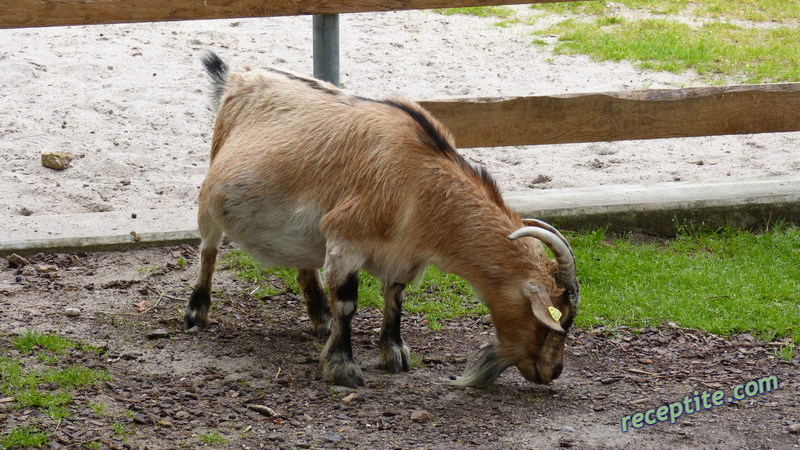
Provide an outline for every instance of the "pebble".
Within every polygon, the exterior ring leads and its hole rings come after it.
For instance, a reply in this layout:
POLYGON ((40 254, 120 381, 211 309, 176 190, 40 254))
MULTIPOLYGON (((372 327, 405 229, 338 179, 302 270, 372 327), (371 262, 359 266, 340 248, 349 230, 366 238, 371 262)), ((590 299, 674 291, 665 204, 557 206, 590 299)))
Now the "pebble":
POLYGON ((77 308, 72 307, 68 307, 64 309, 64 314, 68 317, 77 317, 81 315, 81 310, 77 308))
POLYGON ((575 432, 576 430, 576 429, 570 426, 565 426, 561 428, 561 431, 568 432, 575 432))
POLYGON ((796 423, 788 426, 788 430, 791 434, 792 433, 800 434, 800 423, 796 423))
POLYGON ((164 329, 158 329, 151 331, 147 334, 147 338, 152 340, 155 339, 169 338, 170 334, 168 330, 164 329))
POLYGON ((350 393, 341 400, 344 404, 349 404, 358 399, 358 394, 354 393, 350 393))
POLYGON ((341 440, 341 436, 337 433, 332 433, 327 436, 327 440, 334 443, 339 443, 341 440))
POLYGON ((40 273, 51 273, 58 272, 58 267, 48 264, 37 264, 32 268, 36 271, 40 273))
POLYGON ((25 266, 29 264, 29 261, 23 257, 19 255, 15 254, 11 254, 6 258, 13 267, 20 267, 25 266))
POLYGON ((64 170, 70 167, 71 163, 74 159, 74 155, 69 152, 55 152, 53 153, 46 153, 42 154, 41 158, 41 162, 43 166, 56 170, 64 170))
POLYGON ((411 420, 415 422, 426 422, 432 420, 432 416, 431 415, 428 411, 424 410, 418 410, 411 413, 411 420))

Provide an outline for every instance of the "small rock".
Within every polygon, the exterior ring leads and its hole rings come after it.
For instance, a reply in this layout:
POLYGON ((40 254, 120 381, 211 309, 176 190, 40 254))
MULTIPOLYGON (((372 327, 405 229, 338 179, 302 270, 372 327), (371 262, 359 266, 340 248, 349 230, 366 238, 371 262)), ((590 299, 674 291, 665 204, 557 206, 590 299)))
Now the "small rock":
POLYGON ((152 340, 156 339, 169 338, 170 334, 168 330, 164 329, 158 329, 152 331, 147 334, 147 338, 152 340))
POLYGON ((793 424, 788 426, 788 428, 787 428, 790 433, 800 434, 800 423, 796 423, 798 424, 793 424))
POLYGON ((45 274, 48 273, 53 273, 58 271, 57 267, 53 265, 42 264, 38 264, 34 266, 34 270, 39 273, 45 274))
POLYGON ((170 428, 173 427, 173 423, 168 419, 166 418, 159 420, 158 424, 166 428, 170 428))
POLYGON ((56 170, 64 170, 70 167, 71 163, 74 158, 74 154, 67 152, 56 152, 54 153, 48 153, 42 154, 41 160, 42 166, 50 168, 56 170))
POLYGON ((12 267, 21 267, 29 265, 29 261, 23 257, 16 254, 12 254, 7 257, 7 258, 9 262, 12 267))
POLYGON ((675 322, 671 322, 671 321, 666 323, 666 326, 673 329, 679 328, 677 324, 675 322))
POLYGON ((641 358, 637 361, 642 364, 651 364, 653 363, 652 359, 646 358, 641 358))
POLYGON ((574 432, 576 431, 575 428, 574 428, 570 426, 565 426, 561 428, 561 431, 568 432, 574 432))
POLYGON ((36 212, 26 207, 23 207, 19 209, 19 214, 26 217, 33 215, 36 212))
POLYGON ((492 319, 491 315, 486 315, 481 317, 481 324, 484 325, 491 325, 492 323, 492 319))
POLYGON ((327 440, 334 443, 339 443, 341 440, 341 436, 337 433, 332 433, 327 436, 327 440))
POLYGON ((428 411, 424 410, 418 410, 411 413, 411 420, 415 422, 426 422, 432 420, 432 416, 431 415, 428 411))
POLYGON ((68 307, 64 309, 64 314, 68 317, 77 317, 81 315, 81 310, 77 308, 72 307, 68 307))
POLYGON ((151 424, 147 417, 145 415, 139 414, 135 414, 133 418, 133 422, 137 424, 144 425, 149 425, 151 424))
POLYGON ((341 400, 344 404, 349 404, 353 402, 357 399, 358 399, 358 394, 356 393, 350 393, 341 400))

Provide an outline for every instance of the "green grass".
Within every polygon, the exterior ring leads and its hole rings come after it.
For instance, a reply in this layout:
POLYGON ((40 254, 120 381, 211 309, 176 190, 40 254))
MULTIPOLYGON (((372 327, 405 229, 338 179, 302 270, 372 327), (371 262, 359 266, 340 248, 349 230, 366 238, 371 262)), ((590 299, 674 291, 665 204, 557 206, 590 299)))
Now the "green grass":
POLYGON ((121 440, 125 441, 133 432, 127 429, 123 423, 119 421, 117 421, 112 424, 112 428, 115 437, 121 440))
MULTIPOLYGON (((683 326, 725 335, 747 331, 768 340, 787 337, 800 344, 800 254, 800 229, 795 227, 779 227, 771 231, 759 234, 729 230, 680 230, 679 236, 662 244, 641 245, 624 238, 607 239, 603 231, 577 233, 569 237, 577 258, 582 297, 581 310, 575 322, 581 327, 625 325, 636 328, 672 321, 683 326)), ((403 307, 406 312, 423 314, 434 330, 451 318, 472 318, 488 313, 487 308, 476 299, 469 285, 462 279, 429 266, 419 285, 408 287, 403 307)), ((359 306, 369 308, 382 308, 379 282, 363 272, 360 276, 359 306)), ((242 252, 234 251, 227 258, 251 268, 250 275, 257 284, 273 276, 270 271, 259 272, 252 268, 250 258, 242 252)), ((783 357, 794 353, 795 346, 781 351, 783 357)))
POLYGON ((257 262, 244 252, 240 250, 232 250, 223 254, 221 260, 232 272, 238 280, 260 285, 256 291, 253 291, 252 295, 257 298, 270 297, 278 294, 282 292, 288 292, 298 294, 300 293, 300 287, 296 280, 296 270, 288 268, 262 268, 258 262, 257 262))
MULTIPOLYGON (((733 20, 746 20, 764 22, 796 23, 800 17, 800 2, 784 0, 616 0, 614 4, 621 4, 629 8, 646 11, 655 14, 677 14, 733 20)), ((612 10, 607 1, 602 0, 545 4, 532 4, 531 8, 548 12, 554 12, 562 14, 608 14, 612 10)))
MULTIPOLYGON (((434 267, 429 267, 418 284, 407 287, 403 308, 406 312, 423 314, 431 327, 435 329, 440 328, 447 319, 488 314, 486 306, 476 300, 468 283, 456 276, 443 273, 434 267)), ((259 264, 242 250, 232 250, 225 253, 222 259, 237 279, 260 286, 252 295, 257 298, 275 295, 285 291, 299 293, 300 289, 295 279, 296 271, 290 268, 261 268, 259 264)), ((359 275, 359 307, 383 308, 380 280, 363 271, 359 275)))
POLYGON ((578 263, 582 297, 581 311, 575 323, 580 326, 621 325, 644 327, 671 320, 683 326, 725 335, 742 332, 751 332, 767 340, 790 336, 796 343, 800 342, 800 250, 800 228, 785 228, 758 235, 730 230, 697 232, 682 235, 661 245, 637 245, 625 239, 614 239, 607 243, 603 232, 585 233, 573 237, 572 242, 578 263))
POLYGON ((99 348, 86 344, 76 340, 67 338, 51 333, 44 334, 33 330, 26 330, 22 335, 12 340, 12 346, 20 352, 24 354, 30 354, 38 350, 41 354, 48 353, 56 355, 62 355, 68 350, 75 349, 81 351, 87 351, 98 355, 102 352, 99 348))
POLYGON ((0 449, 13 448, 40 448, 46 446, 50 441, 48 433, 35 425, 28 425, 24 426, 19 426, 15 427, 8 432, 0 436, 0 449))
POLYGON ((198 437, 204 444, 211 445, 223 445, 228 443, 228 441, 218 430, 214 430, 206 433, 199 434, 198 437))
POLYGON ((770 29, 755 29, 720 23, 711 23, 696 27, 665 19, 627 20, 615 17, 602 17, 590 22, 573 19, 566 20, 545 32, 559 36, 555 49, 557 53, 585 54, 595 59, 614 61, 631 61, 641 68, 679 73, 691 69, 711 80, 718 79, 722 76, 731 77, 745 83, 779 82, 800 80, 800 28, 787 26, 770 29))
POLYGON ((445 15, 467 15, 481 17, 491 17, 505 19, 513 17, 515 13, 512 8, 505 6, 486 6, 484 7, 464 7, 436 10, 439 13, 445 15))
POLYGON ((107 371, 72 365, 62 364, 61 357, 69 351, 88 352, 98 354, 100 350, 76 340, 62 337, 51 333, 45 334, 30 330, 2 344, 18 351, 18 355, 0 354, 0 396, 14 398, 13 402, 8 403, 6 407, 10 414, 15 410, 25 408, 38 408, 41 412, 41 423, 34 427, 15 428, 0 438, 0 448, 13 447, 35 447, 48 444, 49 440, 46 424, 49 419, 56 424, 71 414, 70 408, 74 405, 74 394, 81 389, 103 380, 112 379, 107 371))

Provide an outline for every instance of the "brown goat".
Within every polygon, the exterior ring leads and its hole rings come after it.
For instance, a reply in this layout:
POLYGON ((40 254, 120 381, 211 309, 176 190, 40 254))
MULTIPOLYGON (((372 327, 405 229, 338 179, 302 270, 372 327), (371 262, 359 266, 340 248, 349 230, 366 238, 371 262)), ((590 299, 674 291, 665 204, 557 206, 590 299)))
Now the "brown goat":
POLYGON ((451 134, 416 103, 398 99, 378 101, 348 95, 330 84, 272 69, 231 73, 217 55, 210 52, 203 61, 215 87, 214 100, 219 109, 213 137, 210 168, 200 191, 198 220, 201 237, 201 271, 185 315, 185 327, 206 326, 215 261, 223 233, 265 265, 296 267, 308 312, 317 335, 331 334, 320 357, 325 377, 335 383, 354 387, 365 383, 360 368, 352 357, 351 324, 357 305, 358 270, 364 269, 382 281, 385 306, 379 346, 382 364, 392 373, 410 370, 409 352, 400 335, 401 304, 404 288, 430 264, 465 278, 491 310, 499 343, 486 347, 478 359, 454 384, 469 386, 489 386, 506 367, 516 364, 527 380, 545 384, 560 376, 565 335, 577 311, 579 296, 573 253, 560 233, 543 222, 522 219, 508 208, 488 172, 471 166, 455 150, 451 134), (330 298, 330 306, 321 283, 319 269, 323 267, 330 298), (540 241, 552 249, 557 261, 547 258, 540 241))

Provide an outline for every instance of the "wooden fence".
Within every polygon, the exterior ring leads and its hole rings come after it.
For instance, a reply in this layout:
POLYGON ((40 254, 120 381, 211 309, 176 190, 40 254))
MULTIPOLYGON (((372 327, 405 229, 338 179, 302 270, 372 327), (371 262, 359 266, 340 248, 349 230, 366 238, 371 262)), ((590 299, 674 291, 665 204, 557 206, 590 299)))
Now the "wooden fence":
MULTIPOLYGON (((458 145, 463 148, 700 136, 710 135, 800 131, 800 83, 637 91, 510 98, 478 98, 420 102, 454 132, 458 145)), ((0 28, 8 28, 234 18, 313 14, 324 14, 528 3, 548 3, 572 0, 173 0, 4 0, 0 13, 0 28)))

